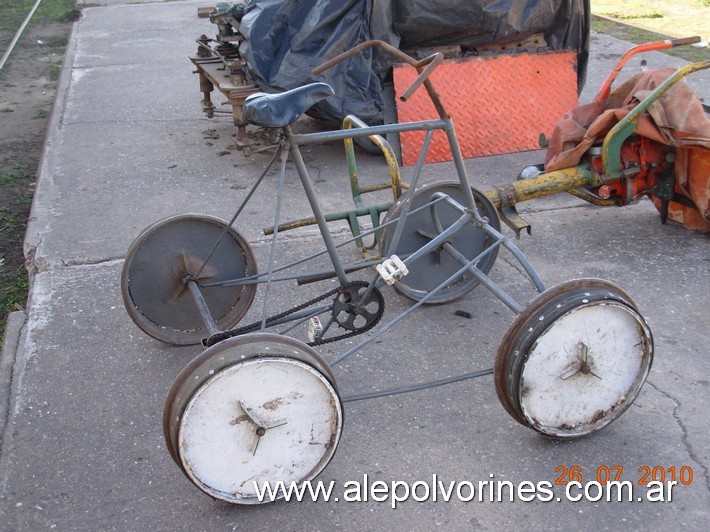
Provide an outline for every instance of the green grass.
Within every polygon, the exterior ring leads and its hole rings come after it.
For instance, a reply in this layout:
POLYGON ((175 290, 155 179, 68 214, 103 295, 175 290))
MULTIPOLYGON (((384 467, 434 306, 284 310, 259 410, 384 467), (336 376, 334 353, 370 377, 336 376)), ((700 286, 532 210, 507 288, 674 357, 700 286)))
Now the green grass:
POLYGON ((647 13, 640 13, 636 14, 632 13, 622 13, 611 11, 613 12, 605 12, 600 14, 616 19, 623 20, 648 19, 652 19, 663 18, 663 15, 661 13, 654 11, 647 13))
POLYGON ((0 186, 16 182, 17 180, 27 178, 34 178, 34 175, 32 173, 28 172, 24 165, 17 163, 13 165, 12 171, 6 172, 0 175, 0 186))
MULTIPOLYGON (((8 44, 36 1, 34 0, 2 0, 0 23, 0 47, 8 44)), ((42 23, 75 20, 78 16, 80 12, 76 7, 76 0, 44 0, 39 6, 31 19, 32 23, 42 23)))
POLYGON ((33 200, 34 195, 32 191, 28 191, 20 195, 16 198, 15 204, 18 205, 31 205, 33 200))
POLYGON ((617 21, 646 30, 653 33, 673 38, 689 37, 698 35, 704 40, 710 40, 710 14, 707 9, 710 5, 710 0, 626 0, 622 2, 615 0, 591 0, 591 14, 617 21))
POLYGON ((16 178, 16 176, 9 172, 5 172, 7 173, 0 174, 0 186, 13 182, 16 178))
MULTIPOLYGON (((19 267, 14 273, 6 285, 7 290, 0 294, 0 346, 3 341, 7 315, 11 312, 15 310, 21 309, 26 299, 26 295, 28 290, 28 279, 27 272, 24 267, 19 267)), ((0 265, 0 272, 2 272, 2 265, 0 265)))
MULTIPOLYGON (((609 19, 596 16, 592 16, 592 30, 601 33, 605 34, 636 44, 641 44, 669 39, 669 36, 651 31, 631 25, 618 22, 609 19)), ((708 48, 698 48, 691 46, 682 46, 680 47, 663 50, 663 53, 684 59, 690 62, 696 62, 708 59, 708 48)))
POLYGON ((13 232, 17 227, 17 221, 14 215, 8 210, 0 206, 0 232, 13 232))
POLYGON ((52 80, 56 80, 59 78, 61 71, 61 64, 53 64, 55 65, 50 65, 49 74, 50 79, 52 80))

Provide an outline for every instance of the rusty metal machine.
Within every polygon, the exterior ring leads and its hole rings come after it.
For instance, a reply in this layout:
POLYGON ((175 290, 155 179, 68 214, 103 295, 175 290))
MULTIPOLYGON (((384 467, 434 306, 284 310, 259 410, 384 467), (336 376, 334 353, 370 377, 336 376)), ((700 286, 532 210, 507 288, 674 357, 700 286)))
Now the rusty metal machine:
POLYGON ((624 85, 633 87, 643 96, 640 101, 630 94, 626 95, 627 107, 621 111, 615 108, 619 103, 608 104, 610 100, 618 100, 624 93, 623 87, 613 95, 611 87, 623 67, 631 57, 639 53, 700 42, 699 36, 644 44, 633 47, 620 59, 603 83, 593 103, 571 111, 559 123, 546 157, 547 163, 523 172, 524 178, 539 173, 531 182, 548 180, 558 172, 569 173, 569 179, 560 179, 561 189, 598 206, 621 206, 630 204, 645 196, 650 197, 658 209, 663 223, 670 218, 690 228, 706 232, 710 230, 710 125, 700 100, 688 86, 680 83, 687 76, 710 67, 710 61, 703 61, 688 65, 673 72, 667 69, 641 73, 624 85), (680 121, 685 131, 673 131, 680 121), (568 131, 583 128, 583 135, 568 131))
POLYGON ((197 53, 189 58, 195 66, 200 80, 200 90, 203 95, 202 108, 208 118, 213 118, 215 113, 228 112, 217 109, 210 96, 216 87, 225 97, 231 108, 234 123, 237 128, 235 140, 237 147, 244 148, 248 146, 246 139, 246 127, 248 123, 243 119, 243 103, 249 95, 259 92, 257 85, 250 79, 246 65, 239 51, 239 46, 244 37, 239 33, 239 23, 246 10, 245 3, 220 3, 213 7, 198 11, 200 17, 209 17, 211 22, 217 25, 218 32, 214 40, 203 34, 197 40, 197 53))

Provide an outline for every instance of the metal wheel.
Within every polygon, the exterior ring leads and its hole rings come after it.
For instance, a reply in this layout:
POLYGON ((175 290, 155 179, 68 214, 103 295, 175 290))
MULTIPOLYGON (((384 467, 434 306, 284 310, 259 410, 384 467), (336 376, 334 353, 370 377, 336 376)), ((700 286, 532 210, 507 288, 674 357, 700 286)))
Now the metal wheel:
MULTIPOLYGON (((198 344, 209 333, 189 291, 182 280, 188 275, 199 275, 199 281, 209 283, 242 278, 256 273, 257 269, 254 255, 247 241, 233 228, 228 229, 206 266, 204 262, 227 225, 219 219, 201 215, 188 214, 167 218, 149 227, 140 234, 129 249, 124 265, 121 280, 121 290, 125 306, 131 319, 147 334, 161 341, 176 345, 198 344)), ((218 326, 223 330, 229 329, 246 314, 256 293, 256 285, 214 286, 200 290, 218 326)))
POLYGON ((547 290, 534 299, 516 319, 506 333, 495 358, 495 384, 500 402, 513 418, 543 434, 560 439, 580 437, 601 429, 620 416, 636 398, 650 370, 653 356, 653 338, 650 330, 633 302, 626 293, 611 283, 594 278, 567 282, 547 290))
POLYGON ((164 435, 170 454, 186 476, 201 490, 211 496, 232 503, 250 505, 270 502, 269 497, 260 501, 257 493, 268 480, 275 491, 280 480, 288 490, 291 482, 299 483, 315 478, 333 458, 342 432, 343 412, 333 374, 325 361, 311 348, 298 340, 270 333, 255 333, 229 339, 210 347, 187 365, 173 382, 165 402, 163 421, 164 435))
MULTIPOLYGON (((450 256, 445 250, 441 249, 430 253, 409 266, 409 274, 393 285, 397 291, 413 300, 418 301, 461 268, 461 264, 450 256)), ((397 248, 392 253, 402 257, 413 253, 432 239, 436 232, 429 209, 424 209, 408 216, 397 248)), ((457 181, 426 184, 413 191, 409 191, 390 207, 383 220, 383 224, 398 217, 406 195, 413 194, 411 211, 430 202, 433 194, 437 192, 445 193, 461 204, 465 204, 461 184, 457 181)), ((451 238, 450 242, 457 250, 468 258, 473 259, 493 243, 493 238, 469 223, 451 238)), ((444 288, 426 302, 430 304, 446 303, 460 298, 478 285, 480 280, 467 272, 459 280, 444 288)), ((491 227, 499 231, 500 225, 496 210, 484 194, 472 187, 472 191, 481 215, 487 218, 491 227)), ((461 216, 459 212, 442 202, 436 207, 444 230, 461 216)), ((384 229, 380 239, 380 253, 384 256, 388 249, 394 233, 394 224, 384 229)), ((488 273, 496 260, 497 248, 482 259, 477 266, 483 273, 488 273)))

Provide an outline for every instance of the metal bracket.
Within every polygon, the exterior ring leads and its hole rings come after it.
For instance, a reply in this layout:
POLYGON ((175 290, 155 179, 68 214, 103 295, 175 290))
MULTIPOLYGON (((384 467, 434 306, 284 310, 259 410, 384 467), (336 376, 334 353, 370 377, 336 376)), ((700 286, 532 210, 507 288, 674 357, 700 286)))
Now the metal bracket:
POLYGON ((520 239, 520 234, 522 230, 526 230, 529 236, 531 233, 531 224, 524 220, 517 211, 515 205, 508 205, 497 209, 501 220, 516 233, 516 239, 520 239))

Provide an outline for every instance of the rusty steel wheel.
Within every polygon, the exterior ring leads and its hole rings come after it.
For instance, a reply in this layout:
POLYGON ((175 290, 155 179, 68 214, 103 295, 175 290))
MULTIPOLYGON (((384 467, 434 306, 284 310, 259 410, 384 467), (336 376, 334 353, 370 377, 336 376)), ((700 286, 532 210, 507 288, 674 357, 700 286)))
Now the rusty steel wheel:
POLYGON ((596 279, 581 279, 567 282, 545 291, 532 301, 517 317, 506 333, 495 358, 495 376, 496 390, 501 403, 511 416, 519 422, 545 435, 562 439, 581 437, 601 429, 619 417, 634 401, 647 377, 653 359, 653 338, 650 330, 633 302, 626 293, 611 283, 596 279))
MULTIPOLYGON (((430 253, 408 266, 409 273, 393 285, 398 292, 415 301, 421 299, 463 266, 441 248, 430 253)), ((418 250, 436 235, 436 229, 429 209, 422 210, 408 216, 398 246, 390 253, 404 257, 418 250)), ((413 193, 411 211, 430 202, 433 194, 438 192, 446 194, 461 204, 465 204, 461 184, 457 181, 430 183, 408 192, 390 207, 383 220, 383 224, 399 216, 405 196, 413 193)), ((453 247, 469 259, 473 259, 492 244, 494 239, 482 230, 469 223, 449 240, 453 247)), ((460 279, 445 287, 426 301, 430 304, 438 304, 453 301, 463 296, 478 285, 480 281, 469 273, 465 273, 460 279)), ((500 225, 496 210, 488 199, 480 191, 471 187, 480 214, 487 218, 490 226, 499 231, 500 225)), ((442 202, 436 208, 444 230, 460 217, 460 212, 442 202)), ((395 229, 394 224, 384 229, 379 242, 381 256, 388 252, 395 229)), ((497 248, 479 261, 477 266, 485 275, 490 271, 497 257, 497 248)))
POLYGON ((121 290, 125 306, 130 317, 145 333, 161 341, 176 345, 196 345, 209 334, 191 294, 183 281, 189 275, 199 277, 199 284, 214 283, 218 285, 201 288, 201 292, 216 323, 221 330, 228 330, 245 315, 251 305, 257 289, 255 284, 225 286, 218 283, 256 274, 257 270, 254 254, 248 243, 235 229, 231 228, 222 237, 226 224, 219 219, 203 215, 186 214, 171 217, 158 222, 144 230, 129 248, 121 276, 121 290), (205 261, 219 239, 219 243, 206 265, 205 261))
MULTIPOLYGON (((275 491, 282 480, 287 490, 293 481, 298 484, 316 477, 333 458, 342 433, 343 411, 333 374, 328 365, 310 346, 292 338, 269 333, 254 333, 228 339, 209 348, 185 366, 173 383, 166 398, 163 417, 164 435, 169 452, 184 474, 203 492, 213 497, 235 504, 252 505, 271 502, 271 498, 260 498, 258 493, 267 481, 275 491)), ((277 499, 285 495, 280 490, 277 499)))

